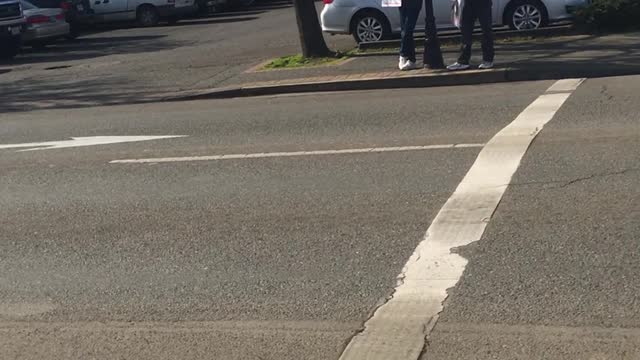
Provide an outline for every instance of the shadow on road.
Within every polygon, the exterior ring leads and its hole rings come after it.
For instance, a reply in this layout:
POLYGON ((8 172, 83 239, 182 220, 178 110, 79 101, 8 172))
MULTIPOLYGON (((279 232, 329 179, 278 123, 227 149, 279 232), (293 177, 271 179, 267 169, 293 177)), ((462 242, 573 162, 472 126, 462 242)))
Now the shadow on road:
POLYGON ((272 5, 257 5, 252 8, 255 10, 266 10, 264 11, 272 10, 285 9, 293 7, 293 5, 291 4, 274 4, 272 5))
POLYGON ((103 37, 81 38, 71 41, 58 42, 42 50, 38 50, 31 48, 24 48, 21 55, 10 62, 6 63, 8 65, 17 65, 33 63, 54 62, 88 59, 117 54, 123 54, 140 53, 157 51, 176 48, 185 45, 185 42, 172 41, 168 41, 165 35, 147 35, 143 36, 125 36, 103 37))
POLYGON ((233 18, 216 18, 202 19, 186 20, 178 23, 172 26, 179 26, 200 25, 221 24, 228 23, 241 22, 250 21, 258 19, 258 17, 237 17, 233 18))
POLYGON ((244 16, 253 16, 262 14, 268 12, 264 10, 247 10, 245 11, 234 11, 218 13, 211 14, 205 15, 201 15, 200 18, 223 18, 227 17, 244 16))

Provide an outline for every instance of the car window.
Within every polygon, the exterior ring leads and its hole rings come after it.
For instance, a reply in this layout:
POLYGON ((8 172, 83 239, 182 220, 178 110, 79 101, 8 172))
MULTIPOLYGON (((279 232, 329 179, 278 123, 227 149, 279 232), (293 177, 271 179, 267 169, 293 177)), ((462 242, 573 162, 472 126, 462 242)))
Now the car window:
POLYGON ((30 1, 35 7, 40 8, 60 8, 60 1, 58 0, 30 0, 30 1))
POLYGON ((29 10, 36 9, 36 7, 32 4, 26 1, 21 1, 21 3, 23 10, 29 10))

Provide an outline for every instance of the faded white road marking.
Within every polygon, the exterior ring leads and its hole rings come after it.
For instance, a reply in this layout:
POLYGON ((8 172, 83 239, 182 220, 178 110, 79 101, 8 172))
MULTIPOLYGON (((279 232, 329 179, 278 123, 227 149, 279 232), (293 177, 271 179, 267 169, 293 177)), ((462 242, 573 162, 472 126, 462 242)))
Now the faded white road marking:
POLYGON ((227 160, 286 157, 312 156, 325 155, 355 154, 366 153, 400 152, 413 151, 442 149, 475 148, 484 146, 484 144, 444 144, 442 145, 410 146, 394 147, 357 148, 353 149, 325 150, 308 151, 286 152, 254 153, 201 156, 179 157, 153 158, 113 160, 109 163, 154 163, 177 162, 206 161, 227 160))
POLYGON ((69 140, 56 141, 13 144, 0 145, 0 149, 27 148, 19 151, 28 151, 65 148, 102 145, 117 143, 135 142, 183 137, 186 135, 170 135, 168 136, 102 136, 80 137, 73 137, 69 140))
POLYGON ((494 136, 481 151, 477 159, 455 191, 442 208, 427 231, 426 235, 406 264, 398 279, 398 284, 391 299, 375 311, 374 315, 365 323, 363 331, 355 336, 347 346, 340 359, 345 360, 391 360, 418 359, 425 344, 425 339, 433 328, 443 307, 443 302, 447 296, 447 289, 456 286, 467 264, 466 259, 452 252, 452 249, 480 240, 483 233, 529 146, 545 124, 549 122, 571 94, 571 92, 557 93, 558 89, 576 88, 583 80, 565 80, 558 82, 529 106, 510 124, 494 136))
POLYGON ((28 303, 23 302, 19 303, 0 303, 0 317, 18 318, 33 315, 43 314, 51 311, 57 308, 53 303, 47 302, 36 302, 28 303))
POLYGON ((554 83, 546 92, 571 92, 577 89, 586 79, 563 79, 565 80, 560 80, 554 83))

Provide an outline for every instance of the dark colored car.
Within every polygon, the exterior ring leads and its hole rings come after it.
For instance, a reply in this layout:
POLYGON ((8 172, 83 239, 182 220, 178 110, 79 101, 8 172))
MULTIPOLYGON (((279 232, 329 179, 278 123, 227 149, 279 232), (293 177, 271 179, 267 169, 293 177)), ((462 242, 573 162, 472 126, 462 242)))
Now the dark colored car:
POLYGON ((25 28, 25 20, 20 3, 16 0, 0 0, 0 60, 10 59, 17 55, 21 46, 22 38, 22 34, 25 28))

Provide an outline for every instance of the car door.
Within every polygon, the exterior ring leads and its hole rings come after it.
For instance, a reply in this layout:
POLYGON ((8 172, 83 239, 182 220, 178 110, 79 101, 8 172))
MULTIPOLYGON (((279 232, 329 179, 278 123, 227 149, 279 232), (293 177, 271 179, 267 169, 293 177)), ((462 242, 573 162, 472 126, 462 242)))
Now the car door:
MULTIPOLYGON (((451 0, 431 0, 434 8, 434 15, 437 28, 452 28, 453 26, 451 19, 451 0)), ((425 26, 426 12, 426 6, 423 6, 416 25, 416 30, 421 32, 424 31, 425 26)))
POLYGON ((126 18, 127 6, 127 0, 89 0, 92 8, 98 21, 107 22, 111 22, 120 20, 126 18))
POLYGON ((451 17, 452 0, 433 0, 434 13, 436 20, 436 24, 438 28, 450 28, 454 27, 451 17))

